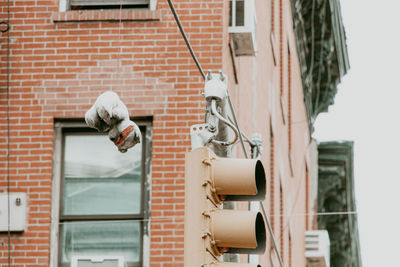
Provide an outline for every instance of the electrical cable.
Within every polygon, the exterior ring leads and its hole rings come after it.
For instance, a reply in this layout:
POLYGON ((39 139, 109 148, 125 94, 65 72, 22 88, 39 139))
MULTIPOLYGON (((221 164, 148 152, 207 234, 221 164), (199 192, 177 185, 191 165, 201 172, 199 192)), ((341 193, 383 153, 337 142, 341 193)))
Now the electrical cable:
POLYGON ((6 83, 7 91, 7 215, 7 219, 8 253, 8 266, 11 267, 11 242, 10 219, 10 163, 10 0, 7 0, 7 28, 3 31, 7 31, 7 42, 6 73, 7 79, 6 83))
MULTIPOLYGON (((333 212, 318 212, 304 213, 282 214, 271 214, 270 217, 291 217, 296 216, 300 217, 307 216, 330 216, 353 215, 359 215, 359 211, 337 211, 333 212)), ((177 216, 169 217, 165 216, 163 217, 151 217, 147 219, 128 219, 112 220, 112 222, 119 223, 136 221, 137 222, 165 223, 166 222, 177 223, 184 222, 184 216, 177 216)), ((78 224, 94 224, 98 223, 99 224, 107 222, 111 222, 107 220, 96 221, 94 220, 83 220, 81 221, 63 221, 58 223, 59 225, 78 224)), ((49 222, 50 223, 40 223, 40 225, 50 225, 53 223, 49 222)))
POLYGON ((273 243, 274 249, 278 258, 278 260, 280 264, 281 267, 283 267, 283 262, 281 257, 280 254, 279 250, 278 250, 275 238, 273 234, 273 231, 271 225, 269 221, 269 219, 266 214, 264 206, 262 202, 263 201, 259 201, 261 208, 262 212, 267 223, 267 227, 271 236, 271 238, 273 243))
POLYGON ((261 207, 262 212, 264 217, 266 221, 269 232, 270 233, 274 248, 276 254, 281 267, 284 267, 283 262, 278 248, 276 242, 272 229, 269 219, 265 211, 264 205, 262 201, 259 201, 259 204, 261 207))
MULTIPOLYGON (((256 142, 255 144, 250 138, 248 138, 241 130, 240 133, 244 139, 243 138, 244 142, 248 142, 250 146, 256 146, 256 142)), ((232 118, 228 116, 228 120, 232 123, 234 123, 232 118)))
MULTIPOLYGON (((115 78, 119 79, 118 75, 120 74, 122 70, 121 69, 122 64, 121 63, 122 50, 121 45, 121 37, 122 19, 122 14, 123 0, 120 0, 119 17, 119 23, 118 36, 118 40, 119 46, 118 44, 119 49, 119 53, 117 57, 117 77, 115 78)), ((111 88, 112 90, 112 87, 111 88)))
POLYGON ((222 117, 217 110, 216 104, 216 100, 214 98, 211 102, 211 114, 216 116, 217 118, 223 122, 233 130, 235 134, 235 136, 234 140, 230 142, 228 141, 224 142, 224 141, 213 140, 210 142, 220 145, 225 146, 229 146, 235 144, 238 139, 239 135, 238 131, 235 127, 235 126, 230 123, 229 121, 222 117))
POLYGON ((171 0, 167 0, 174 17, 179 29, 186 44, 192 57, 196 64, 204 80, 206 79, 206 77, 204 72, 191 46, 184 30, 181 23, 179 18, 177 14, 174 6, 171 0))
MULTIPOLYGON (((238 125, 234 109, 233 108, 232 101, 231 103, 229 92, 228 94, 228 101, 232 114, 234 122, 234 123, 239 133, 241 133, 240 129, 238 125)), ((241 144, 242 150, 245 156, 245 158, 249 158, 248 157, 244 144, 243 139, 241 134, 239 134, 239 139, 241 144)))

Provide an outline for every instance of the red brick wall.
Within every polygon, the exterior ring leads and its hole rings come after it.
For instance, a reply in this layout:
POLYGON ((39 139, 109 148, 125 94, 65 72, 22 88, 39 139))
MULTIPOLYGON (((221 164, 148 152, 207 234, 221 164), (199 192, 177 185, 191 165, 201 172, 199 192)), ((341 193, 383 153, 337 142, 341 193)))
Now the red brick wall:
MULTIPOLYGON (((53 118, 83 118, 85 112, 93 103, 98 95, 106 90, 114 90, 127 105, 132 116, 153 116, 152 204, 151 213, 154 221, 159 217, 163 218, 160 223, 155 222, 151 224, 151 266, 182 266, 183 258, 184 155, 189 148, 189 126, 204 120, 204 102, 200 93, 203 86, 202 79, 191 58, 165 1, 159 1, 157 11, 122 12, 123 22, 119 22, 119 11, 103 11, 58 13, 58 1, 11 1, 11 26, 10 30, 11 52, 10 114, 11 132, 10 171, 11 191, 28 193, 28 228, 23 234, 11 234, 11 266, 49 266, 51 195, 57 193, 52 191, 53 118)), ((222 1, 175 1, 175 4, 187 33, 204 69, 222 69, 222 1)), ((1 169, 0 192, 6 192, 6 91, 5 86, 6 32, 1 35, 1 169)), ((0 234, 0 266, 7 266, 7 234, 0 234)), ((0 7, 2 20, 6 20, 6 4, 3 0, 0 7)))

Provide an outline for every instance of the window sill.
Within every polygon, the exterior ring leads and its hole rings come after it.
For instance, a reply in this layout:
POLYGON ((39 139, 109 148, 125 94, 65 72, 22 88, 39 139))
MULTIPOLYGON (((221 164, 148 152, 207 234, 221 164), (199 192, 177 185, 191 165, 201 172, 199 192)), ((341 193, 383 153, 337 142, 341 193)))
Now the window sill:
POLYGON ((125 10, 82 10, 76 11, 54 12, 52 17, 53 23, 72 22, 83 22, 106 21, 160 21, 161 15, 160 10, 138 10, 129 9, 125 10))

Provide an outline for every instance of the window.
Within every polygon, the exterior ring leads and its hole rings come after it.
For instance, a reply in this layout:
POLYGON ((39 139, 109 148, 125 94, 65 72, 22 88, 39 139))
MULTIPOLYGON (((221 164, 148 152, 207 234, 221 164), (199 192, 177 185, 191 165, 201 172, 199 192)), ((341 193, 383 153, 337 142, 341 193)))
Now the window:
POLYGON ((235 51, 235 56, 254 56, 256 49, 256 41, 255 37, 256 21, 255 5, 254 0, 230 0, 229 21, 229 32, 231 33, 235 51))
MULTIPOLYGON (((146 233, 146 226, 144 222, 148 215, 148 193, 145 189, 146 179, 148 166, 145 166, 145 160, 149 150, 146 140, 132 148, 126 153, 120 153, 106 135, 98 133, 86 127, 63 127, 61 131, 61 151, 56 151, 60 156, 60 189, 58 223, 59 221, 58 260, 58 267, 70 266, 72 257, 92 257, 111 258, 122 257, 127 266, 143 266, 143 237, 146 233)), ((145 125, 140 125, 143 137, 150 127, 145 125)))

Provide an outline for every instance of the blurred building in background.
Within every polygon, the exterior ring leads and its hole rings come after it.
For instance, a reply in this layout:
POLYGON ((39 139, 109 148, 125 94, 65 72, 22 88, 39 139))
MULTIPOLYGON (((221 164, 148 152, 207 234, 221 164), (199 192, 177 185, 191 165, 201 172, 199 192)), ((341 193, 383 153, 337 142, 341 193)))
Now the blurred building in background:
MULTIPOLYGON (((26 0, 0 3, 1 36, 0 109, 0 191, 1 195, 0 266, 77 266, 78 258, 94 262, 104 260, 112 265, 122 261, 129 266, 183 266, 184 214, 184 157, 190 146, 189 126, 205 121, 205 101, 202 95, 204 82, 189 53, 166 1, 147 0, 99 1, 73 0, 26 0), (84 122, 84 115, 100 94, 108 90, 116 92, 127 106, 132 119, 140 125, 143 142, 122 155, 107 137, 88 128, 84 122), (8 200, 10 199, 10 220, 6 218, 8 200)), ((306 266, 314 260, 306 257, 306 232, 323 226, 316 217, 318 193, 317 144, 312 138, 313 123, 317 115, 332 104, 338 83, 349 67, 339 1, 253 0, 216 0, 202 1, 174 0, 174 4, 190 42, 204 70, 223 71, 229 78, 228 88, 241 131, 250 137, 255 133, 261 134, 263 150, 261 158, 267 173, 267 197, 264 203, 284 266, 306 266)), ((264 266, 279 266, 277 254, 272 245, 272 237, 267 235, 268 245, 265 255, 239 258, 243 262, 257 262, 264 266)), ((243 158, 244 153, 239 144, 232 150, 232 156, 243 158)))
POLYGON ((348 266, 362 266, 361 262, 360 247, 356 210, 356 204, 354 190, 353 147, 353 142, 347 141, 342 142, 323 142, 318 145, 318 170, 319 174, 318 187, 318 211, 321 213, 338 213, 333 216, 318 216, 318 229, 325 229, 329 232, 330 242, 331 267, 348 266))

